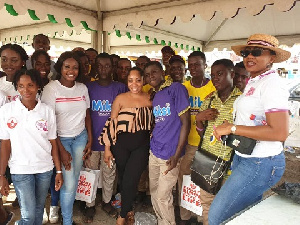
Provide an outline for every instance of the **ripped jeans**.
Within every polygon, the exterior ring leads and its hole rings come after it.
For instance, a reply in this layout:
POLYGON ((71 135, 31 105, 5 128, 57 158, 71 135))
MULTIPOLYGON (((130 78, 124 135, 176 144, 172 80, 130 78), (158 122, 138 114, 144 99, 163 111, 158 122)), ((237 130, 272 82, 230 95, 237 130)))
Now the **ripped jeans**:
POLYGON ((285 157, 283 152, 275 156, 260 158, 255 157, 253 158, 245 158, 235 154, 232 165, 232 173, 216 196, 211 205, 208 216, 210 225, 218 225, 220 224, 242 210, 262 199, 262 194, 276 184, 281 178, 285 169, 285 157))

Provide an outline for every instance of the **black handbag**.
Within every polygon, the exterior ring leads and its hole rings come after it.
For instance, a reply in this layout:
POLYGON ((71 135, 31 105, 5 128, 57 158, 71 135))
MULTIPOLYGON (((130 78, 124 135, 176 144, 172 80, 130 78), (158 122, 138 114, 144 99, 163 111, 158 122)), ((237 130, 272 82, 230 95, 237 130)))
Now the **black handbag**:
POLYGON ((211 194, 215 195, 220 190, 224 176, 227 172, 230 166, 232 160, 226 161, 222 159, 222 158, 210 153, 203 149, 199 149, 195 154, 191 167, 191 180, 202 189, 211 194))
MULTIPOLYGON (((225 161, 220 157, 213 154, 201 148, 203 141, 203 137, 201 137, 199 147, 194 156, 191 167, 191 180, 202 189, 211 194, 215 195, 220 190, 224 176, 227 172, 230 166, 233 156, 232 152, 230 161, 225 161)), ((204 126, 204 134, 208 123, 208 121, 205 121, 204 126)), ((213 98, 212 97, 208 106, 209 109, 213 98)))
POLYGON ((251 155, 255 146, 256 146, 257 141, 253 139, 246 137, 233 134, 229 134, 231 135, 226 135, 221 137, 223 144, 224 144, 226 140, 226 145, 230 147, 234 150, 239 152, 243 154, 251 155))

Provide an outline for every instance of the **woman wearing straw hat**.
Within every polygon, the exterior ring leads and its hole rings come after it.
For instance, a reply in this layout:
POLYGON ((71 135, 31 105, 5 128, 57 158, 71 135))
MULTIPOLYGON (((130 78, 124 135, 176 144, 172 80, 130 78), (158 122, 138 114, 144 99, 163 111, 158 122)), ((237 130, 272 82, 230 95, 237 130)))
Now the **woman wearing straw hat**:
POLYGON ((286 60, 290 57, 290 52, 278 48, 279 43, 277 39, 271 35, 261 34, 254 34, 249 37, 246 45, 232 46, 232 50, 238 55, 243 57, 244 64, 251 77, 242 95, 234 102, 234 124, 231 124, 226 121, 215 129, 214 134, 219 140, 222 135, 234 134, 257 140, 253 152, 246 155, 236 151, 232 165, 232 173, 216 196, 210 208, 209 215, 209 224, 214 225, 219 224, 244 209, 258 201, 261 200, 263 193, 278 182, 284 173, 285 165, 285 160, 282 143, 288 137, 288 91, 284 88, 282 80, 276 72, 271 69, 273 63, 282 62, 286 60))

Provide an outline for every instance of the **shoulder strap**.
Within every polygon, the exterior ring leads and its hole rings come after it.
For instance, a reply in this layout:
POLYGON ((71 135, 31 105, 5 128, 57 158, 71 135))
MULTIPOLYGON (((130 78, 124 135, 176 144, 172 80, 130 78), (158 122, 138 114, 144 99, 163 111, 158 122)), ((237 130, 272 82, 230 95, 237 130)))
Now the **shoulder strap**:
MULTIPOLYGON (((202 129, 204 129, 202 137, 201 136, 200 142, 198 148, 198 149, 202 149, 201 148, 203 142, 203 138, 205 134, 206 129, 208 125, 208 121, 206 120, 204 123, 204 128, 202 129)), ((210 99, 209 103, 207 108, 210 108, 212 101, 214 98, 214 97, 213 95, 210 99)))

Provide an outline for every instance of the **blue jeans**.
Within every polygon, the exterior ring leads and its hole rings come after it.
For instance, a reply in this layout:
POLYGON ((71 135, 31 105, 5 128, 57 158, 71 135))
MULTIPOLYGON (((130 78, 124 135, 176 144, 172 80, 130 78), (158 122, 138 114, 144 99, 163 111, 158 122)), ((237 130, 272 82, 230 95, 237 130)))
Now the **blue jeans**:
POLYGON ((59 199, 60 193, 60 191, 56 191, 55 188, 55 182, 56 172, 56 168, 54 167, 50 185, 51 199, 51 206, 58 206, 59 199))
POLYGON ((68 171, 66 171, 63 165, 62 169, 64 181, 62 188, 60 190, 60 199, 63 221, 63 225, 71 225, 73 221, 72 219, 73 215, 73 206, 75 198, 77 188, 78 184, 78 180, 80 172, 83 162, 82 158, 83 156, 83 151, 87 143, 88 138, 87 131, 85 130, 78 135, 74 137, 59 137, 63 146, 72 156, 71 169, 68 171))
POLYGON ((262 158, 246 158, 235 155, 233 159, 232 168, 232 173, 214 199, 210 208, 208 217, 210 225, 218 225, 220 224, 242 210, 262 199, 263 193, 277 183, 281 178, 285 169, 285 157, 282 151, 279 155, 262 158))
POLYGON ((42 224, 43 217, 43 213, 46 199, 50 185, 51 178, 53 171, 52 170, 43 173, 33 174, 12 174, 12 179, 20 206, 21 214, 21 220, 17 221, 16 224, 25 225, 37 225, 42 224))

